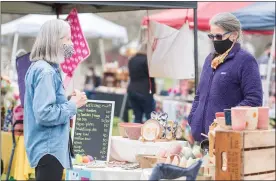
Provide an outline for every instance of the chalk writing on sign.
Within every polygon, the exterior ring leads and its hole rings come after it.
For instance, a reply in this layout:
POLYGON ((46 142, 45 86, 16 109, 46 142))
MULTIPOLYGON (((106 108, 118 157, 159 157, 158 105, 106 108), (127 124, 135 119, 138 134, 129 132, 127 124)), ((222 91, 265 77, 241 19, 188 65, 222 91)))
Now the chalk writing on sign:
POLYGON ((90 155, 99 160, 107 161, 109 147, 110 145, 109 139, 111 135, 110 136, 110 131, 112 128, 112 124, 114 108, 114 102, 103 102, 99 101, 99 102, 94 101, 92 102, 88 102, 87 105, 79 109, 78 110, 75 121, 74 128, 73 147, 75 154, 90 155))

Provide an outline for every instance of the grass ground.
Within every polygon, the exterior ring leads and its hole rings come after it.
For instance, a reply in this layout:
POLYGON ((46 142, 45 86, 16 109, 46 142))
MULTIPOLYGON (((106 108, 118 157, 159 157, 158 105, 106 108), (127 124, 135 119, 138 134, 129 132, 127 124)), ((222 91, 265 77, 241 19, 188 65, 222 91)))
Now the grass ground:
MULTIPOLYGON (((122 121, 122 119, 121 121, 118 117, 114 117, 113 123, 112 136, 117 136, 121 135, 119 134, 118 123, 122 121)), ((130 109, 128 113, 129 119, 130 123, 132 121, 132 117, 133 111, 131 110, 130 109)))
POLYGON ((120 121, 120 119, 116 117, 115 117, 113 121, 113 127, 112 132, 112 136, 119 136, 118 124, 120 121))
POLYGON ((164 81, 164 89, 166 89, 166 90, 172 87, 174 83, 174 80, 173 79, 165 78, 164 81))

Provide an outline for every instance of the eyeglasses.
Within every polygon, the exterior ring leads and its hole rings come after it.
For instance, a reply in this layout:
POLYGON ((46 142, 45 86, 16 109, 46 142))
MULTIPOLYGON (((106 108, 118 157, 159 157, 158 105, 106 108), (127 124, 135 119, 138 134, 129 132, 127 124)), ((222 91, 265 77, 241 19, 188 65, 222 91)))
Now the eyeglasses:
POLYGON ((228 34, 232 32, 227 32, 223 34, 213 34, 209 33, 208 36, 211 40, 214 40, 216 37, 216 40, 222 40, 223 36, 226 36, 224 35, 228 34))

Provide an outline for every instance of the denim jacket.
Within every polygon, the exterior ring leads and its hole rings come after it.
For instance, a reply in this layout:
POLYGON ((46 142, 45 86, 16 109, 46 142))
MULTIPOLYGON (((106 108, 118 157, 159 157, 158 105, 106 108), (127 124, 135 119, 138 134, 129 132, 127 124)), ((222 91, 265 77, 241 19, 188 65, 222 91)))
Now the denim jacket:
POLYGON ((26 74, 25 79, 25 88, 26 86, 24 105, 24 140, 27 154, 31 167, 36 167, 40 159, 47 154, 51 154, 57 158, 64 168, 72 168, 70 153, 68 145, 69 140, 70 120, 76 113, 77 109, 75 103, 68 101, 65 95, 65 91, 62 83, 62 79, 60 74, 58 64, 50 64, 43 60, 39 60, 31 65, 26 74))

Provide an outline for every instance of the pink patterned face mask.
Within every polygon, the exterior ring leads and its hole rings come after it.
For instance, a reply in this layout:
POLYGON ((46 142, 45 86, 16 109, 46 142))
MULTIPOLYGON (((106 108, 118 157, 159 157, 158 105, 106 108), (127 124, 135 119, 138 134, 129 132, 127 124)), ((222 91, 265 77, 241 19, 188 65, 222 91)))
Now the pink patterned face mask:
POLYGON ((63 44, 64 57, 67 58, 68 58, 72 57, 75 52, 74 47, 74 45, 72 44, 63 44))

